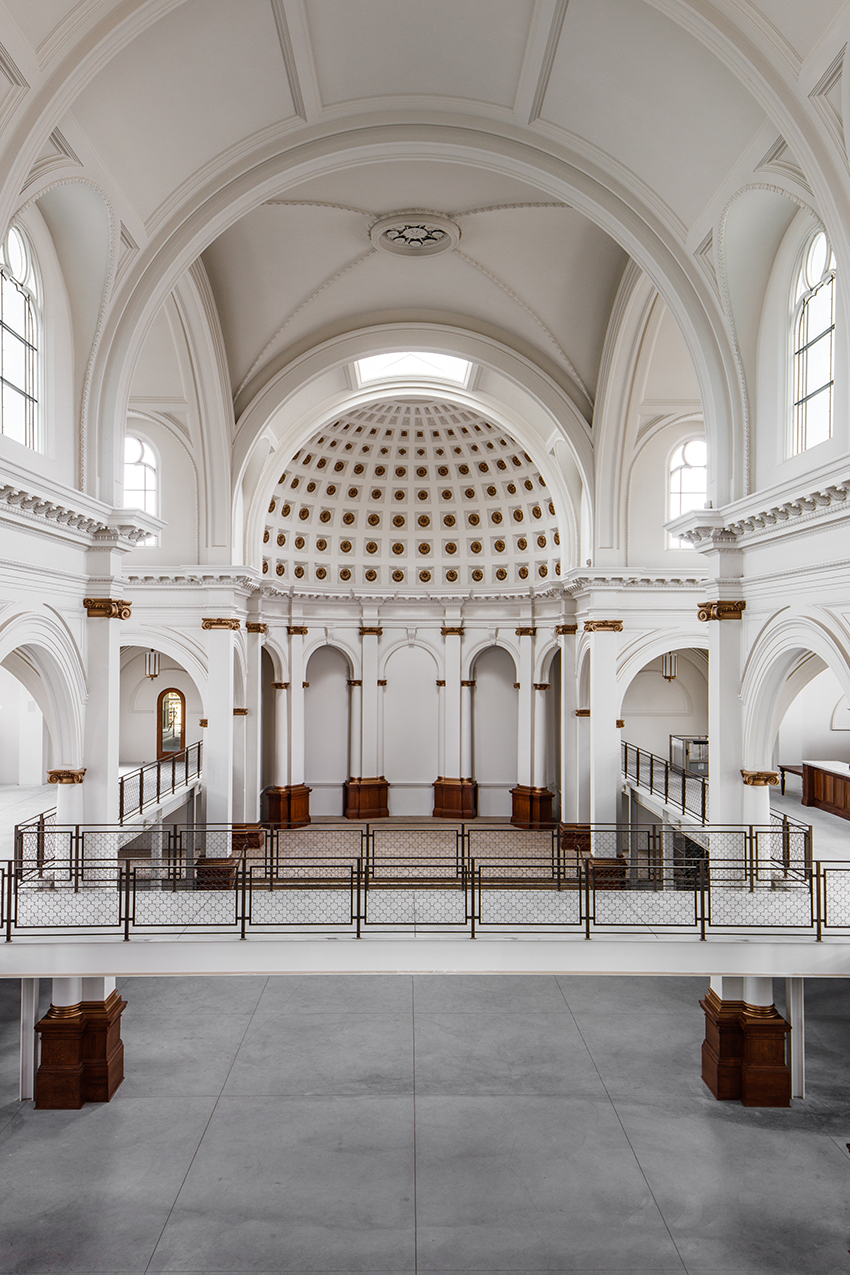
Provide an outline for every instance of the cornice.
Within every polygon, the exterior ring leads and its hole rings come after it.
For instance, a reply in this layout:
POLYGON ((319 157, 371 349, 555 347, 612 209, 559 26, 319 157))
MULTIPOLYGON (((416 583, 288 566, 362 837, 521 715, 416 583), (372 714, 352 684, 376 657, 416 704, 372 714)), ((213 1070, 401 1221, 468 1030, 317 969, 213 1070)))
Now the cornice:
POLYGON ((158 531, 166 525, 162 520, 145 515, 140 518, 135 517, 137 511, 110 510, 105 506, 95 513, 81 492, 79 501, 67 505, 14 483, 5 482, 0 489, 0 517, 62 536, 86 547, 113 538, 127 548, 133 547, 154 531, 158 531))
POLYGON ((739 548, 770 539, 774 540, 812 529, 812 524, 844 522, 850 518, 850 474, 821 487, 808 488, 800 494, 773 504, 764 500, 747 502, 747 508, 693 511, 667 524, 667 530, 700 551, 722 548, 739 548))
POLYGON ((602 573, 595 575, 578 575, 566 579, 562 587, 565 595, 574 597, 582 593, 592 591, 650 590, 694 590, 703 588, 707 578, 707 574, 687 575, 659 572, 628 574, 602 573))

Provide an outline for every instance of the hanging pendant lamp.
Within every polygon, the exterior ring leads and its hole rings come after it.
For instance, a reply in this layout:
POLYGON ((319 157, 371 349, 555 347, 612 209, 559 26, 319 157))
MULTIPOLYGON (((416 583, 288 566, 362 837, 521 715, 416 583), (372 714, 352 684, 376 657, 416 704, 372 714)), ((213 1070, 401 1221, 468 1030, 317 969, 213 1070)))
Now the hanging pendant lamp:
POLYGON ((160 672, 160 652, 151 649, 145 656, 145 677, 149 678, 153 680, 159 676, 160 672))
POLYGON ((674 652, 669 652, 662 655, 661 664, 661 672, 664 679, 670 681, 675 680, 677 676, 677 654, 674 652))

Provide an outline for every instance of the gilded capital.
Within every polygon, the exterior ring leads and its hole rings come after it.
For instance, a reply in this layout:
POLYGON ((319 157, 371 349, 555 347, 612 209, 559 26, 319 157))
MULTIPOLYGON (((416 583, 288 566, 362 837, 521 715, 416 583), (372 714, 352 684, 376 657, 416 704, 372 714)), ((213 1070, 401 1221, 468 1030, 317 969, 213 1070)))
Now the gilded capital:
POLYGON ((456 636, 463 636, 464 632, 463 626, 443 626, 441 629, 441 636, 448 636, 453 635, 456 636))
POLYGON ((704 622, 712 620, 741 619, 743 611, 746 607, 746 602, 739 600, 718 600, 698 603, 698 620, 704 622))
POLYGON ((202 630, 224 630, 237 631, 241 628, 241 623, 239 619, 224 618, 202 618, 202 630))
POLYGON ((622 620, 588 620, 584 622, 584 631, 589 633, 598 632, 623 632, 623 624, 622 620))
POLYGON ((244 717, 248 716, 249 709, 243 708, 233 708, 233 717, 244 717))
POLYGON ((536 627, 532 626, 525 626, 523 627, 517 627, 515 631, 517 636, 527 636, 534 637, 536 634, 536 627))
POLYGON ((299 625, 290 625, 287 630, 289 635, 293 636, 297 635, 304 636, 308 635, 308 630, 307 626, 299 625))
POLYGON ((246 631, 252 633, 267 634, 268 630, 268 625, 265 623, 247 621, 246 624, 246 631))
POLYGON ((83 602, 88 618, 110 618, 127 619, 131 618, 131 601, 106 598, 85 598, 83 602))
POLYGON ((556 625, 555 633, 559 636, 566 635, 574 635, 577 633, 578 627, 577 623, 565 624, 556 625))
POLYGON ((547 683, 534 683, 534 689, 538 691, 549 691, 551 684, 547 683))
POLYGON ((289 682, 272 682, 272 689, 277 690, 287 690, 291 687, 289 682))
POLYGON ((777 772, 769 771, 752 771, 741 769, 741 775, 745 786, 775 786, 779 784, 779 777, 777 772))
POLYGON ((379 637, 382 636, 383 630, 381 626, 361 626, 359 630, 360 636, 375 636, 379 637))
POLYGON ((86 773, 86 768, 73 769, 69 768, 60 768, 48 770, 48 784, 82 784, 86 773))

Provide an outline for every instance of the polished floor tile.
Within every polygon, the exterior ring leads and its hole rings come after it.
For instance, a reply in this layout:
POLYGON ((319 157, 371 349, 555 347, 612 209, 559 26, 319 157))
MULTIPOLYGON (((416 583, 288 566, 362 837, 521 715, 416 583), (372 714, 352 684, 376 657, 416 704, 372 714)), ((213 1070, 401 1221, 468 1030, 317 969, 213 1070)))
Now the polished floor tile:
POLYGON ((414 1002, 416 1011, 443 1013, 519 1013, 537 1012, 564 1013, 566 1008, 556 980, 548 976, 502 976, 489 974, 473 976, 444 975, 418 976, 414 979, 414 1002))

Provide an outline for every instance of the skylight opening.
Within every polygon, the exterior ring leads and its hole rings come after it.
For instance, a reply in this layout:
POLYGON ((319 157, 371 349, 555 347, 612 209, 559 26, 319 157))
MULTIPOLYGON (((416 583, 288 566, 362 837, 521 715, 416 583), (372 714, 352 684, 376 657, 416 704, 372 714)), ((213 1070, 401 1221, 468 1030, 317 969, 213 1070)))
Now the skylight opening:
POLYGON ((471 368, 471 362, 454 356, 425 352, 407 351, 370 356, 357 361, 356 366, 360 385, 390 379, 414 379, 423 378, 445 381, 460 385, 466 385, 471 368))

